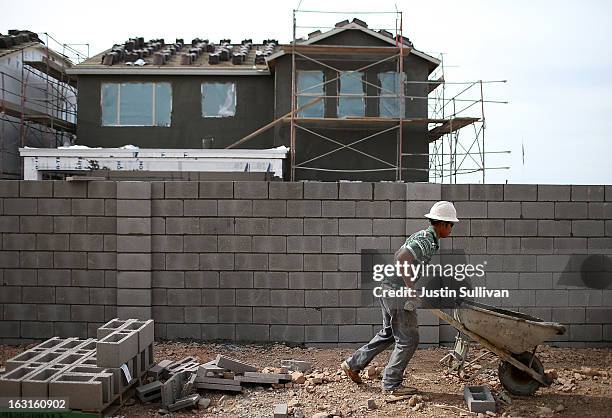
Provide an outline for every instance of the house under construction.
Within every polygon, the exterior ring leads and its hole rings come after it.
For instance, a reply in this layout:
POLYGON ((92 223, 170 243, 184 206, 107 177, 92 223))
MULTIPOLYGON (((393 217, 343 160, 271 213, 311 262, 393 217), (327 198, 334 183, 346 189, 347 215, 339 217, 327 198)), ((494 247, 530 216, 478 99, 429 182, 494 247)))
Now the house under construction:
POLYGON ((0 35, 0 178, 17 179, 22 177, 19 152, 19 147, 53 148, 71 143, 76 133, 76 78, 67 75, 65 70, 73 65, 71 60, 65 55, 55 51, 49 47, 49 43, 55 41, 48 35, 43 36, 44 41, 35 33, 29 31, 11 30, 8 35, 0 35))
MULTIPOLYGON (((197 160, 194 171, 219 170, 217 160, 237 147, 247 153, 235 171, 268 170, 274 165, 257 152, 285 146, 288 154, 281 172, 275 170, 274 175, 288 180, 435 181, 452 181, 465 170, 484 173, 484 111, 481 82, 468 84, 459 94, 477 88, 479 97, 464 100, 457 96, 446 97, 441 60, 418 50, 403 33, 401 12, 389 13, 388 24, 375 29, 362 19, 343 20, 330 27, 300 26, 299 15, 312 12, 294 11, 293 40, 285 45, 272 38, 258 44, 248 38, 236 43, 226 38, 216 42, 207 39, 175 40, 131 38, 67 70, 69 76, 78 78, 77 143, 90 147, 116 148, 129 144, 142 149, 157 149, 162 157, 172 150, 183 151, 186 158, 197 160), (474 127, 469 146, 459 141, 458 130, 470 125, 474 127), (310 30, 304 38, 297 35, 305 28, 310 30), (466 109, 478 109, 477 114, 467 114, 466 109)), ((26 158, 49 159, 42 169, 68 172, 94 170, 154 171, 154 166, 134 153, 126 160, 106 160, 104 165, 89 166, 93 156, 55 165, 63 156, 29 152, 26 158)))

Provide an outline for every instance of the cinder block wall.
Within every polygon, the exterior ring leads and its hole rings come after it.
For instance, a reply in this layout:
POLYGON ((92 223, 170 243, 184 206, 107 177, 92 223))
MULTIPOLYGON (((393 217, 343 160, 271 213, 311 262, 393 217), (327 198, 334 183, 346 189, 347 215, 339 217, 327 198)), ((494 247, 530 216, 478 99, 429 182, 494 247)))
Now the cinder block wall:
MULTIPOLYGON (((54 336, 94 337, 97 326, 116 316, 155 319, 157 338, 227 339, 257 341, 283 341, 321 345, 352 345, 367 341, 380 326, 380 309, 374 304, 364 307, 358 287, 361 249, 397 249, 409 234, 428 225, 421 216, 439 199, 455 201, 461 221, 454 229, 452 238, 443 241, 443 251, 461 254, 471 263, 488 262, 484 282, 489 288, 512 288, 510 299, 491 302, 569 325, 567 334, 554 342, 561 345, 612 345, 612 290, 600 286, 612 273, 612 186, 488 185, 440 185, 412 183, 168 182, 122 182, 4 181, 0 183, 1 280, 0 343, 15 343, 54 336)), ((419 315, 421 341, 424 345, 451 342, 456 332, 425 311, 419 315)))

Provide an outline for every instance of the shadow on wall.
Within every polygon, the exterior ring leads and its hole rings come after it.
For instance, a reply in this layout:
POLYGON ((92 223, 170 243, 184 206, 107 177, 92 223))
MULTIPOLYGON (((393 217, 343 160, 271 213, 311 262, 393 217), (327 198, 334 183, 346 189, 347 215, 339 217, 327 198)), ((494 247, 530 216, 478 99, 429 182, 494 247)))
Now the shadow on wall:
POLYGON ((561 286, 585 288, 597 290, 612 289, 612 257, 606 255, 598 254, 589 256, 581 255, 572 255, 560 276, 557 285, 561 286))

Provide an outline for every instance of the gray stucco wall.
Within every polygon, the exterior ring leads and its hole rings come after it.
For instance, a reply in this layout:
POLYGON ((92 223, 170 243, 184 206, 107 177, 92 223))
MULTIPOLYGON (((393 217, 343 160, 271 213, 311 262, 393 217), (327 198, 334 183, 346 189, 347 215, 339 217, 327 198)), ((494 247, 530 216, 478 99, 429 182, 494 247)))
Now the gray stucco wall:
MULTIPOLYGON (((214 138, 214 148, 224 148, 259 128, 272 120, 274 104, 273 80, 271 76, 177 76, 79 76, 77 139, 78 144, 94 147, 115 147, 131 144, 146 148, 202 148, 202 139, 210 135, 214 138), (101 126, 100 88, 102 82, 170 82, 172 86, 172 110, 170 127, 109 127, 101 126), (235 117, 225 118, 202 118, 201 95, 201 82, 230 82, 235 82, 237 102, 235 117)), ((271 148, 273 144, 272 132, 270 131, 255 138, 243 147, 250 148, 271 148)))
MULTIPOLYGON (((408 234, 426 225, 422 216, 435 200, 454 200, 461 220, 450 239, 443 240, 443 251, 460 253, 471 263, 487 262, 485 284, 490 287, 511 289, 511 298, 494 303, 568 325, 568 333, 554 342, 561 345, 595 346, 612 344, 612 289, 594 286, 612 275, 612 186, 488 185, 439 185, 414 183, 166 182, 125 182, 1 181, 0 186, 0 231, 2 235, 0 258, 0 343, 14 343, 54 336, 94 336, 97 327, 110 318, 134 316, 155 319, 157 338, 177 338, 282 341, 315 345, 353 345, 367 341, 380 326, 380 308, 362 305, 358 287, 361 249, 397 249, 408 234)), ((422 345, 452 342, 455 332, 425 311, 419 317, 422 345)))

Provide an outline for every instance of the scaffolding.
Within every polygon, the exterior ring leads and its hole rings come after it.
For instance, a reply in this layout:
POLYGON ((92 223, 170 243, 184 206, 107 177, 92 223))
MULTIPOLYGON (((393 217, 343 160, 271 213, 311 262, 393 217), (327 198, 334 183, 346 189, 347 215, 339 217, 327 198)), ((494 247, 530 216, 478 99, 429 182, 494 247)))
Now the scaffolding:
MULTIPOLYGON (((77 87, 76 78, 67 74, 65 70, 75 62, 79 62, 87 58, 88 53, 81 52, 69 44, 61 43, 47 33, 42 33, 38 35, 44 39, 44 46, 29 42, 15 48, 20 66, 20 71, 11 73, 0 69, 0 150, 2 157, 1 175, 10 175, 5 168, 5 155, 9 155, 16 145, 20 146, 53 147, 72 144, 76 131, 76 101, 77 87), (30 54, 31 46, 43 48, 40 54, 30 54), (18 133, 10 136, 6 129, 12 129, 18 133)), ((22 162, 19 158, 19 173, 23 172, 22 162)))
POLYGON ((291 55, 291 112, 283 117, 283 121, 290 124, 291 181, 296 180, 296 170, 313 170, 346 173, 394 171, 396 181, 405 180, 407 171, 427 171, 430 182, 457 183, 457 175, 481 173, 484 184, 486 169, 505 169, 509 167, 486 167, 485 155, 493 153, 507 153, 508 151, 485 151, 485 103, 507 103, 502 101, 485 100, 483 86, 490 83, 502 83, 506 81, 481 81, 462 83, 450 83, 445 80, 443 57, 438 58, 439 64, 426 81, 407 80, 404 71, 404 58, 413 50, 412 45, 403 34, 403 15, 401 11, 383 12, 335 12, 327 11, 293 10, 293 41, 286 49, 291 55), (322 95, 298 109, 298 97, 305 94, 304 90, 299 91, 297 83, 298 63, 307 62, 337 72, 337 76, 323 80, 322 86, 336 82, 343 75, 356 78, 353 74, 389 61, 395 62, 396 88, 391 91, 360 78, 362 85, 376 90, 376 95, 363 95, 363 99, 397 98, 399 105, 398 117, 378 117, 316 118, 300 116, 300 111, 318 100, 339 99, 341 95, 322 95), (364 26, 374 33, 385 33, 395 44, 385 47, 309 44, 297 33, 302 30, 314 31, 310 35, 337 28, 339 26, 302 25, 297 22, 301 16, 320 16, 326 14, 380 16, 384 18, 379 27, 364 26), (378 168, 366 168, 342 169, 335 167, 315 167, 310 164, 344 149, 348 149, 380 164, 378 168), (369 153, 356 149, 355 145, 377 139, 390 132, 395 132, 396 148, 396 161, 387 161, 369 153), (427 126, 427 140, 430 148, 427 153, 405 153, 404 126, 427 126), (302 133, 310 134, 333 144, 335 148, 306 159, 300 157, 297 146, 302 133), (323 133, 319 129, 332 126, 337 127, 366 127, 374 132, 364 137, 355 139, 346 144, 323 133), (367 64, 350 70, 338 68, 328 64, 343 53, 362 57, 362 61, 371 61, 367 64), (406 100, 427 102, 427 116, 419 118, 406 118, 406 100), (428 159, 428 168, 411 167, 405 164, 403 158, 428 159), (426 85, 426 95, 406 95, 407 88, 416 83, 426 85), (474 91, 478 92, 477 97, 469 97, 474 91))

